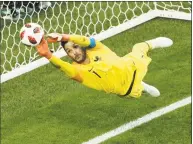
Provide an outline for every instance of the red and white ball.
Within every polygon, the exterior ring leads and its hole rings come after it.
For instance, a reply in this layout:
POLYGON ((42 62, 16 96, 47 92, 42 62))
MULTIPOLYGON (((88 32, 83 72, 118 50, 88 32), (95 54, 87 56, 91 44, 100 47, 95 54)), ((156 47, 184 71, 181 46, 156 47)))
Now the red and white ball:
POLYGON ((44 35, 44 31, 40 25, 36 23, 29 23, 25 24, 21 29, 20 32, 20 38, 22 43, 28 46, 37 46, 41 41, 44 35))

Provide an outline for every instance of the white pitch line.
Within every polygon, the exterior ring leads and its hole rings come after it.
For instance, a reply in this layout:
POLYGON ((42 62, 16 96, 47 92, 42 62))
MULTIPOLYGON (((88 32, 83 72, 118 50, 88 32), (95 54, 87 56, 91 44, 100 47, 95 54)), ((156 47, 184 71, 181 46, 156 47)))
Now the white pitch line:
POLYGON ((142 117, 130 122, 123 125, 115 129, 101 135, 89 140, 89 141, 81 143, 84 144, 98 144, 107 140, 122 133, 134 128, 140 125, 148 122, 156 118, 174 110, 184 106, 191 103, 191 96, 190 96, 186 98, 176 102, 170 105, 155 111, 148 114, 142 117))

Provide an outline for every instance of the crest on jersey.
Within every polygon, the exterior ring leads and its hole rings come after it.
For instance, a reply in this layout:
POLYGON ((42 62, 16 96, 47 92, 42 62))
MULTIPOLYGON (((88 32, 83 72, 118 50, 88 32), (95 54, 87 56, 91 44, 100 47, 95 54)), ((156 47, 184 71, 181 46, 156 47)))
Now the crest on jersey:
POLYGON ((94 61, 96 62, 101 60, 101 57, 97 56, 95 56, 94 61))

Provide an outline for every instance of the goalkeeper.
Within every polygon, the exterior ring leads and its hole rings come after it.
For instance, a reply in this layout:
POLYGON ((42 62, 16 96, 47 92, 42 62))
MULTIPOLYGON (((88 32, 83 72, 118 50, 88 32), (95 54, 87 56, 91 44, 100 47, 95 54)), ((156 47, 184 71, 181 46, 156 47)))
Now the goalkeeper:
POLYGON ((144 90, 152 96, 156 97, 160 95, 159 89, 147 84, 142 81, 147 72, 148 66, 151 62, 151 58, 147 56, 148 51, 158 48, 162 47, 162 48, 171 46, 173 43, 171 39, 163 37, 161 37, 140 43, 134 45, 131 52, 123 57, 119 57, 106 46, 93 38, 89 38, 84 36, 53 33, 48 34, 47 40, 43 39, 41 43, 36 47, 39 54, 47 59, 57 67, 63 71, 67 76, 79 82, 88 87, 98 90, 102 90, 108 93, 113 93, 117 94, 121 96, 129 96, 139 98, 144 90), (48 48, 47 42, 51 43, 56 42, 61 42, 61 44, 67 54, 74 62, 71 64, 60 59, 53 55, 48 48))

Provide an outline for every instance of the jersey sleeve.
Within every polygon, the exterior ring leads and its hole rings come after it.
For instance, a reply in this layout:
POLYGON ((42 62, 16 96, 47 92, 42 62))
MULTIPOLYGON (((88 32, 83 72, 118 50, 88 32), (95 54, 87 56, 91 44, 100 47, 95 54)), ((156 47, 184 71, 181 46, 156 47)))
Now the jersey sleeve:
POLYGON ((91 37, 90 38, 85 36, 77 35, 70 35, 69 41, 70 41, 79 45, 87 49, 91 49, 95 48, 93 49, 98 48, 96 49, 102 48, 105 46, 100 42, 91 37))
POLYGON ((61 59, 56 57, 57 56, 53 56, 48 60, 58 68, 64 72, 67 76, 78 81, 81 81, 81 78, 79 76, 78 70, 71 64, 67 62, 62 61, 61 59))

